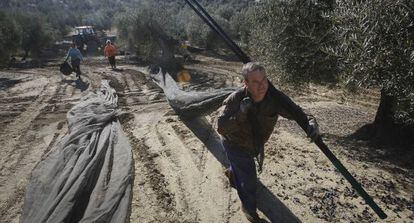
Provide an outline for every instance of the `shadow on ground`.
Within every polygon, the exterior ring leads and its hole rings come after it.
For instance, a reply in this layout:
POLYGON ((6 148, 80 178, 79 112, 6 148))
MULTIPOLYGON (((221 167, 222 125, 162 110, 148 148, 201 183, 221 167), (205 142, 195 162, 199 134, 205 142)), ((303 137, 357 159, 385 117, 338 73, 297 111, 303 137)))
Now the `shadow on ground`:
POLYGON ((110 70, 117 72, 122 72, 125 70, 122 68, 113 68, 110 70))
POLYGON ((5 90, 5 89, 13 87, 14 85, 20 83, 21 81, 21 79, 14 79, 4 78, 0 78, 0 90, 5 90))
MULTIPOLYGON (((258 209, 272 222, 285 223, 289 223, 302 222, 270 191, 262 182, 258 181, 257 201, 258 209)), ((210 124, 205 117, 195 117, 197 118, 185 119, 182 120, 185 125, 200 139, 207 148, 223 166, 227 168, 229 165, 228 161, 221 143, 220 137, 210 124)))
MULTIPOLYGON (((374 143, 366 139, 360 139, 355 133, 350 135, 344 136, 337 136, 339 135, 325 133, 324 137, 333 144, 337 145, 342 148, 350 152, 353 158, 357 158, 359 160, 363 162, 382 163, 388 163, 393 164, 391 171, 394 172, 401 172, 400 168, 414 169, 414 164, 412 161, 414 158, 414 151, 408 148, 399 146, 385 145, 374 143)), ((383 168, 390 169, 386 166, 383 166, 383 168)))
POLYGON ((88 89, 90 85, 90 83, 86 82, 85 82, 81 79, 77 79, 75 80, 63 80, 63 82, 72 86, 73 86, 78 89, 82 92, 88 89))

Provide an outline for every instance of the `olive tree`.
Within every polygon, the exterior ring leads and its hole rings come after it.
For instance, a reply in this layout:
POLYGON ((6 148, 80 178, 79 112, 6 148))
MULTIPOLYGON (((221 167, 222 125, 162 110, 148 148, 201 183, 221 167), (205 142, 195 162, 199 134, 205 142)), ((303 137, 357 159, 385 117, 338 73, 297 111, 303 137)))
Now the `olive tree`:
POLYGON ((13 14, 18 24, 19 29, 21 38, 20 45, 21 49, 25 52, 25 57, 29 56, 29 52, 33 57, 39 56, 41 49, 50 44, 53 39, 54 33, 49 25, 42 16, 36 13, 30 14, 13 14))
POLYGON ((128 10, 117 18, 117 25, 119 34, 121 39, 134 49, 137 55, 145 60, 150 62, 172 70, 180 69, 181 65, 177 61, 174 55, 175 49, 179 44, 172 34, 174 30, 174 17, 166 6, 162 5, 168 3, 159 2, 145 1, 136 6, 134 9, 128 10))
POLYGON ((338 0, 334 18, 335 24, 335 32, 338 37, 339 42, 334 53, 338 55, 343 66, 343 73, 348 85, 352 88, 360 86, 381 86, 381 99, 375 120, 371 127, 370 135, 381 142, 394 141, 399 138, 413 142, 414 126, 414 11, 414 2, 410 0, 403 0, 389 1, 385 0, 357 1, 338 0))
POLYGON ((15 52, 17 49, 19 45, 19 35, 18 30, 16 27, 16 23, 9 15, 4 12, 0 11, 0 45, 3 47, 0 47, 0 66, 4 66, 9 61, 11 54, 15 52))
POLYGON ((249 39, 249 43, 251 51, 256 58, 266 63, 273 72, 279 75, 280 80, 286 81, 297 84, 313 81, 335 82, 338 71, 338 65, 336 56, 329 53, 325 49, 335 43, 335 38, 332 28, 333 24, 328 15, 331 13, 333 5, 332 1, 326 0, 295 0, 289 1, 275 0, 260 1, 251 15, 252 23, 251 33, 249 39))

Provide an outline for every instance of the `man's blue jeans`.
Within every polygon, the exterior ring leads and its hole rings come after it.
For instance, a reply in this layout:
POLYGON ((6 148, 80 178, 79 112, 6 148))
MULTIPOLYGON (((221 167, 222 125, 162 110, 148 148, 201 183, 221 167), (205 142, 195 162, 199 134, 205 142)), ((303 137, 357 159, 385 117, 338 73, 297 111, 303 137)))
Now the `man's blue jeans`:
POLYGON ((233 173, 235 177, 235 185, 240 199, 245 209, 250 213, 256 213, 256 188, 257 176, 255 163, 254 158, 246 152, 239 148, 236 148, 223 140, 222 143, 230 163, 230 168, 233 173))

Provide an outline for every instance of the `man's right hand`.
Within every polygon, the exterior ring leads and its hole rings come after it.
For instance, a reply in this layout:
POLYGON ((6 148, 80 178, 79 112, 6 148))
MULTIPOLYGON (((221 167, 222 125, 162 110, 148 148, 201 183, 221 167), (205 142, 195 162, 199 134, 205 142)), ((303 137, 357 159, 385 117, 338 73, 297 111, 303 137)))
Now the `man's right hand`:
POLYGON ((249 97, 245 97, 240 103, 240 112, 244 113, 242 114, 247 114, 250 109, 251 109, 252 105, 253 104, 251 99, 249 97))
POLYGON ((315 142, 320 136, 320 132, 319 129, 318 124, 314 118, 313 118, 309 120, 308 130, 307 133, 309 138, 311 138, 311 142, 315 142))

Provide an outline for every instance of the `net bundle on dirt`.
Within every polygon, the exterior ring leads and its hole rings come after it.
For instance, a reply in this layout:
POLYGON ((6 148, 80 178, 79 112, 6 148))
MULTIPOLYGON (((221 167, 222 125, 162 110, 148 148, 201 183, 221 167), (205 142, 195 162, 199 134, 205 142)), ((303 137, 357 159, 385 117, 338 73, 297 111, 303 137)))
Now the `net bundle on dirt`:
POLYGON ((128 220, 131 195, 133 164, 131 147, 125 135, 117 118, 119 114, 117 107, 117 97, 114 89, 109 86, 109 81, 103 80, 100 91, 96 93, 91 93, 86 96, 67 113, 68 132, 62 139, 33 170, 31 180, 27 189, 21 222, 37 223, 42 222, 109 222, 120 223, 128 220))
POLYGON ((216 110, 221 106, 224 99, 235 90, 235 88, 215 89, 208 91, 185 91, 181 90, 174 79, 167 73, 163 73, 161 69, 158 70, 160 71, 151 73, 150 75, 152 79, 158 86, 162 88, 166 96, 169 103, 178 115, 185 117, 195 117, 200 116, 207 115, 216 110))

